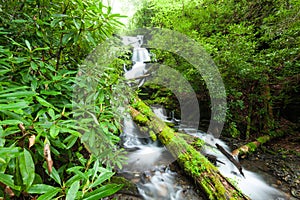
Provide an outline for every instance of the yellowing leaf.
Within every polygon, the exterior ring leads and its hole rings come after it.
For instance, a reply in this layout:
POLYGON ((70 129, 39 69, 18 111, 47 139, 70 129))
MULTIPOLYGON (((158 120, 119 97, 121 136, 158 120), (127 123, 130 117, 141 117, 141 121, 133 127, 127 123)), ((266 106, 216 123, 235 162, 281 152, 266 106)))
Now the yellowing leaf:
POLYGON ((35 135, 31 135, 29 138, 29 148, 31 148, 35 143, 35 135))

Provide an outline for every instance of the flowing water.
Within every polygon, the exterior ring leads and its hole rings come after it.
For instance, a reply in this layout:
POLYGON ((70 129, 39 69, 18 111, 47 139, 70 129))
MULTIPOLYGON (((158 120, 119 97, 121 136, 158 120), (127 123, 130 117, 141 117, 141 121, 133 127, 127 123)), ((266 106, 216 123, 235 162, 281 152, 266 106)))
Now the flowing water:
MULTIPOLYGON (((202 199, 188 183, 183 183, 177 173, 169 169, 169 164, 176 160, 168 153, 167 149, 158 142, 152 142, 148 135, 140 132, 138 128, 130 118, 124 120, 124 126, 122 138, 124 148, 128 150, 128 163, 123 170, 124 173, 133 173, 139 178, 135 181, 138 187, 138 190, 145 200, 180 200, 185 199, 190 200, 202 199)), ((217 162, 217 166, 222 174, 226 177, 230 178, 244 194, 255 200, 281 200, 288 199, 285 194, 267 184, 260 175, 245 169, 243 169, 244 176, 241 175, 238 170, 215 146, 216 142, 229 152, 232 152, 225 143, 219 139, 215 138, 211 135, 205 133, 198 130, 192 129, 181 124, 178 128, 190 135, 198 137, 205 141, 207 145, 202 149, 205 153, 216 156, 220 162, 217 162)), ((173 122, 179 122, 179 120, 172 119, 168 120, 163 108, 159 107, 153 107, 154 113, 164 121, 173 122)))

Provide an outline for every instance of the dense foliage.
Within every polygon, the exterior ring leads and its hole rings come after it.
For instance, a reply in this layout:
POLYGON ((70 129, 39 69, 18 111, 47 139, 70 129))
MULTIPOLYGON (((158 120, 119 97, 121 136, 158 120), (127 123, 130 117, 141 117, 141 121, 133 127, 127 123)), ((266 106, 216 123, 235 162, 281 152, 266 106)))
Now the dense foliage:
MULTIPOLYGON (((121 157, 103 152, 96 154, 91 154, 95 149, 91 149, 91 143, 99 141, 92 138, 99 132, 109 139, 111 145, 115 144, 119 138, 114 135, 119 133, 120 125, 115 111, 111 109, 110 102, 112 94, 111 88, 118 80, 120 68, 112 68, 108 75, 104 73, 97 81, 96 86, 99 92, 93 96, 95 102, 94 109, 101 112, 96 115, 85 116, 85 120, 96 122, 97 129, 90 130, 88 126, 84 126, 77 121, 80 110, 72 109, 74 86, 79 81, 76 77, 79 66, 91 50, 98 44, 110 36, 122 25, 119 21, 120 15, 111 13, 111 7, 104 6, 101 1, 88 0, 54 1, 8 1, 2 0, 0 4, 0 125, 0 195, 6 199, 99 199, 112 194, 120 189, 122 185, 105 183, 113 174, 111 166, 116 165, 121 166, 121 157), (80 139, 87 134, 92 142, 83 146, 80 139)), ((80 82, 81 86, 85 82, 80 82)))
MULTIPOLYGON (((219 1, 206 0, 202 1, 191 0, 175 1, 152 0, 145 2, 143 7, 136 14, 132 23, 137 27, 158 27, 171 29, 185 34, 199 42, 213 58, 221 73, 226 87, 228 106, 226 130, 233 136, 247 138, 263 133, 274 135, 280 123, 283 109, 293 100, 293 96, 299 92, 299 81, 300 65, 299 60, 300 52, 299 48, 300 38, 299 31, 300 25, 299 2, 295 0, 283 1, 268 0, 252 1, 237 0, 219 1)), ((179 70, 189 81, 202 99, 209 100, 209 95, 202 77, 185 59, 165 51, 156 51, 156 56, 159 62, 179 70)))

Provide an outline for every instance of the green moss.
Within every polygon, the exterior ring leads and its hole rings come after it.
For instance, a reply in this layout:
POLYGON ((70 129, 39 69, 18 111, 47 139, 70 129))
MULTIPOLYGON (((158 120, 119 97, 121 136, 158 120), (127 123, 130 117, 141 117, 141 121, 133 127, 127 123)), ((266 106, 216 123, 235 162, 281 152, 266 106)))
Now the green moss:
POLYGON ((251 142, 246 145, 247 146, 249 147, 249 152, 253 152, 256 151, 257 147, 255 144, 256 143, 251 142))
POLYGON ((139 115, 135 116, 134 120, 140 125, 146 125, 149 120, 147 117, 141 114, 137 114, 139 115))
POLYGON ((174 136, 174 132, 170 127, 166 126, 165 126, 159 135, 159 139, 161 140, 164 145, 168 145, 174 136))
POLYGON ((154 114, 149 106, 146 105, 143 101, 139 100, 138 100, 132 104, 133 107, 138 110, 143 114, 149 117, 154 116, 154 114))
POLYGON ((151 137, 152 141, 156 141, 157 139, 157 137, 155 133, 151 130, 150 132, 149 130, 150 139, 151 137))
POLYGON ((200 150, 202 150, 200 149, 204 146, 205 142, 202 140, 198 138, 196 138, 192 143, 191 145, 196 149, 199 151, 200 150))
POLYGON ((263 144, 270 140, 270 136, 262 136, 258 138, 257 137, 257 141, 261 143, 262 144, 263 144))

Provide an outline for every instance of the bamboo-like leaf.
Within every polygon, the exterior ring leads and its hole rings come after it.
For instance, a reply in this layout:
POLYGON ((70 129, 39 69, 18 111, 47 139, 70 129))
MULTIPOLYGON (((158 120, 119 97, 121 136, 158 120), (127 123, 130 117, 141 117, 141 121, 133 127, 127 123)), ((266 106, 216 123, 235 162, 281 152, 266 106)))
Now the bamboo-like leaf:
POLYGON ((31 52, 32 50, 31 46, 28 40, 25 40, 25 43, 27 47, 31 52))
POLYGON ((41 195, 37 200, 48 200, 53 199, 53 198, 57 193, 61 191, 61 190, 59 187, 58 189, 54 189, 45 193, 46 194, 41 195))
POLYGON ((89 189, 90 189, 97 186, 101 184, 105 181, 112 177, 114 174, 113 172, 104 172, 106 173, 101 173, 100 176, 97 177, 96 181, 92 183, 89 185, 89 189))
POLYGON ((120 190, 123 186, 121 183, 121 185, 117 184, 108 184, 104 186, 101 186, 103 187, 97 189, 92 192, 87 194, 85 198, 82 200, 98 200, 105 197, 109 196, 115 193, 120 190))
POLYGON ((42 98, 37 96, 35 97, 38 102, 42 105, 46 107, 53 108, 54 108, 54 106, 42 98))
POLYGON ((79 185, 80 181, 79 180, 77 181, 75 181, 70 187, 68 191, 66 196, 66 200, 74 200, 76 197, 76 195, 79 189, 80 183, 79 185))
POLYGON ((20 172, 22 177, 23 183, 26 187, 27 190, 32 184, 34 180, 35 176, 35 167, 31 154, 25 149, 24 148, 23 154, 20 155, 19 160, 19 164, 20 172))
POLYGON ((11 188, 16 190, 20 190, 21 188, 21 186, 16 186, 14 183, 13 176, 11 175, 5 174, 1 172, 0 173, 0 182, 11 188))
POLYGON ((16 120, 3 120, 5 121, 0 121, 0 125, 17 125, 21 123, 22 123, 22 121, 16 120))
POLYGON ((67 143, 66 145, 66 149, 70 149, 76 142, 78 138, 78 136, 70 135, 62 142, 67 143))
POLYGON ((28 107, 28 104, 24 101, 20 102, 7 104, 0 104, 0 111, 3 110, 9 110, 22 109, 28 107))
POLYGON ((51 125, 50 130, 50 135, 52 138, 56 138, 58 136, 60 128, 59 130, 59 126, 58 128, 56 124, 52 124, 54 125, 51 125))
POLYGON ((61 180, 59 175, 56 169, 53 167, 52 170, 52 174, 51 172, 50 177, 54 179, 60 186, 61 184, 61 180))
POLYGON ((31 186, 27 191, 27 193, 32 194, 43 194, 48 192, 51 191, 58 189, 59 189, 59 188, 44 184, 35 184, 31 186))
POLYGON ((19 91, 15 92, 11 92, 2 94, 0 94, 0 97, 24 97, 35 96, 36 94, 35 92, 31 91, 19 91))

